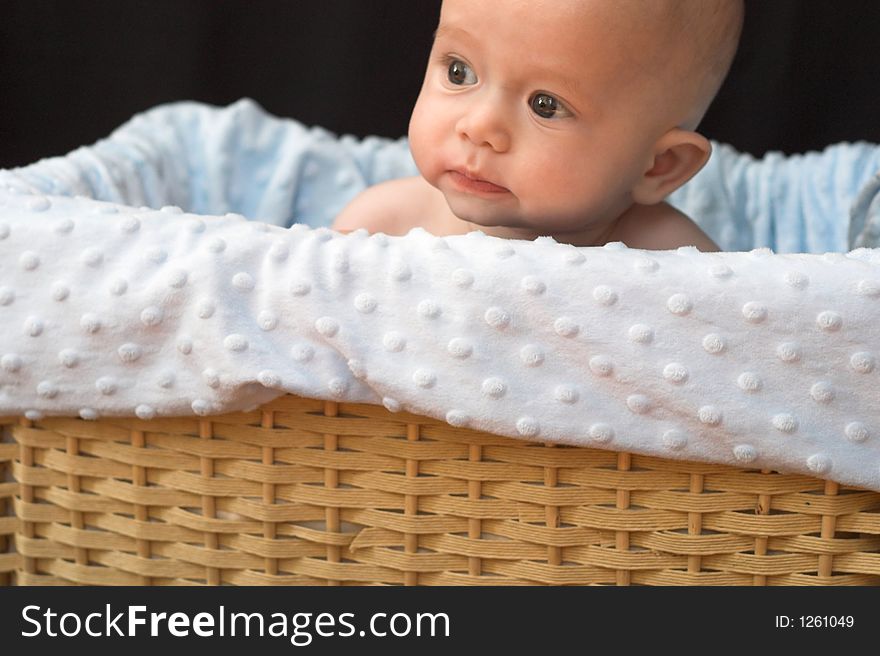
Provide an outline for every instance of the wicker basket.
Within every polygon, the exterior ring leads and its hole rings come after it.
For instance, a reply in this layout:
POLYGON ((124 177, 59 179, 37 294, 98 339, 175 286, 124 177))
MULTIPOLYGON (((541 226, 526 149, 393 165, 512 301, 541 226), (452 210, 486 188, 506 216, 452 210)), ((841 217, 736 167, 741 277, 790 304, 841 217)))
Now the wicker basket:
POLYGON ((11 460, 15 482, 0 482, 0 575, 11 584, 225 584, 248 585, 303 584, 482 584, 821 585, 880 584, 880 494, 801 476, 743 470, 591 449, 533 444, 448 426, 443 422, 367 405, 343 404, 285 396, 258 410, 200 419, 106 419, 94 422, 77 419, 14 420, 0 446, 0 472, 11 460))

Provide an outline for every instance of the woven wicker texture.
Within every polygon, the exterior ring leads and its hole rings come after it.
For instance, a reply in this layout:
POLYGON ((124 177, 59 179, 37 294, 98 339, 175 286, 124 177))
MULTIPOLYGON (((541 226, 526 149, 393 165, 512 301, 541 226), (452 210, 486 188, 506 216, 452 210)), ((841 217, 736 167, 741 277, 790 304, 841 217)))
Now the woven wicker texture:
MULTIPOLYGON (((495 585, 528 584, 694 585, 880 584, 880 494, 805 477, 673 461, 592 449, 532 444, 450 426, 434 420, 366 405, 342 404, 285 396, 258 410, 206 418, 81 420, 52 418, 33 423, 22 419, 11 430, 17 444, 13 469, 20 486, 15 503, 18 556, 0 556, 0 570, 15 568, 17 584, 234 585, 317 584, 495 585)), ((13 532, 14 523, 4 518, 0 534, 13 532)), ((0 463, 11 451, 0 445, 0 463)), ((11 496, 4 486, 0 499, 11 496)))
POLYGON ((14 535, 18 527, 16 518, 14 514, 14 498, 18 485, 12 480, 11 464, 16 452, 16 448, 12 441, 9 425, 14 422, 14 418, 0 417, 0 586, 13 584, 13 572, 19 568, 19 557, 14 552, 14 535))

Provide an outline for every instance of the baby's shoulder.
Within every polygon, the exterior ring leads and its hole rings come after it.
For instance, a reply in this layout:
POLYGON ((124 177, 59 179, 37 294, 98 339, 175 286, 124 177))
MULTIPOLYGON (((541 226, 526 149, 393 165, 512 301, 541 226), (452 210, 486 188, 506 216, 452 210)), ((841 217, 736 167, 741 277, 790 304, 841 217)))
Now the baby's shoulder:
POLYGON ((608 241, 621 241, 631 248, 651 250, 664 250, 673 249, 683 246, 694 246, 704 252, 719 251, 718 246, 686 215, 668 204, 664 202, 654 205, 635 205, 624 213, 619 219, 608 241))
POLYGON ((347 231, 365 228, 372 233, 381 232, 391 235, 399 235, 404 234, 417 225, 416 218, 430 213, 436 200, 434 194, 439 193, 419 176, 387 181, 367 188, 351 201, 337 217, 332 225, 333 229, 347 231))

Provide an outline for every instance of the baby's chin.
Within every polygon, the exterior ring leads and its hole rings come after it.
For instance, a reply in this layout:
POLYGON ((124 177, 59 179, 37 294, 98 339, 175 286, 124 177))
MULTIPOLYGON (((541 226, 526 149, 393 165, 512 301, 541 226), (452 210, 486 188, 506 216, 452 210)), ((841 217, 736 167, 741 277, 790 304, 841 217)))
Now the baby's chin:
POLYGON ((554 217, 539 213, 529 214, 518 212, 505 211, 497 207, 480 207, 470 203, 457 203, 447 196, 447 204, 455 217, 478 228, 484 228, 488 230, 502 231, 507 230, 523 234, 529 233, 542 234, 547 234, 576 232, 583 229, 584 223, 581 217, 562 218, 554 217))

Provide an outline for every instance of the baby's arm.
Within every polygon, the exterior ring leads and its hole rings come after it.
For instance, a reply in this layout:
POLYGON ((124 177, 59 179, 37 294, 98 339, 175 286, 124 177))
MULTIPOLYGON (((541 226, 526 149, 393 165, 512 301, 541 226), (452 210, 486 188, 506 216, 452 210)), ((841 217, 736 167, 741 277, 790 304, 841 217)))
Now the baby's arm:
POLYGON ((621 241, 631 248, 654 250, 667 250, 685 246, 694 246, 699 250, 705 252, 713 252, 721 250, 689 217, 666 203, 661 203, 651 206, 635 205, 621 216, 609 241, 621 241))
POLYGON ((405 235, 413 226, 412 221, 414 216, 419 216, 411 211, 418 195, 420 177, 392 180, 369 187, 356 197, 341 211, 332 224, 332 229, 344 232, 365 228, 371 233, 381 232, 390 235, 405 235))

